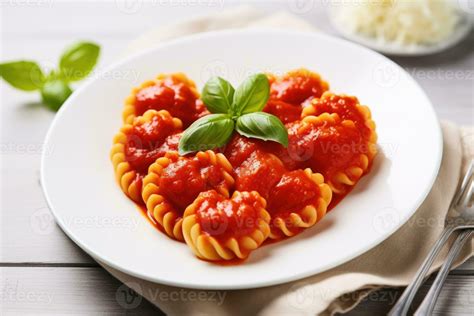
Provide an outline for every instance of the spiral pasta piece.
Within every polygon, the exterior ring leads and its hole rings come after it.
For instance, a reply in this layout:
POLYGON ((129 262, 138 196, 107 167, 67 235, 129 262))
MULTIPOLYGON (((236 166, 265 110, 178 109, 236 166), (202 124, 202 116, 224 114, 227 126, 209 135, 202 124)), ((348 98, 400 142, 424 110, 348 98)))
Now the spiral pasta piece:
POLYGON ((327 208, 332 198, 332 192, 330 188, 324 181, 324 177, 318 173, 313 173, 311 169, 307 168, 308 169, 291 171, 283 175, 279 182, 273 189, 268 199, 268 209, 271 215, 271 232, 269 237, 272 239, 279 239, 283 237, 290 237, 296 234, 302 230, 310 227, 317 223, 326 213, 327 208))
POLYGON ((367 156, 371 162, 372 161, 377 152, 376 144, 377 140, 376 125, 372 118, 370 109, 366 105, 361 105, 356 97, 343 94, 337 95, 327 91, 318 99, 313 99, 310 106, 304 107, 302 114, 302 118, 309 116, 317 116, 323 113, 337 113, 342 120, 348 120, 353 121, 357 128, 361 130, 364 138, 367 143, 367 156))
POLYGON ((300 118, 303 107, 307 106, 313 98, 319 98, 323 93, 329 89, 328 83, 322 79, 320 75, 303 68, 300 68, 289 72, 280 77, 270 74, 267 75, 271 84, 269 101, 263 110, 280 118, 283 123, 287 123, 295 121, 300 118))
POLYGON ((266 199, 274 186, 280 179, 286 170, 283 164, 279 158, 273 154, 260 150, 256 150, 240 165, 236 168, 234 168, 235 178, 236 183, 235 184, 236 190, 241 191, 257 191, 262 197, 266 199))
POLYGON ((149 165, 157 158, 163 156, 169 149, 177 147, 178 137, 182 127, 182 124, 180 120, 171 116, 166 110, 161 111, 149 110, 142 116, 135 118, 133 124, 125 124, 116 135, 113 140, 113 145, 109 155, 114 168, 116 179, 124 193, 134 201, 141 204, 144 203, 141 196, 142 188, 142 179, 147 173, 149 165))
POLYGON ((169 237, 179 240, 183 240, 182 229, 182 216, 186 207, 193 202, 200 192, 206 191, 212 189, 217 191, 222 195, 228 197, 230 190, 234 184, 234 180, 231 174, 232 168, 225 156, 212 151, 198 152, 193 158, 182 157, 176 152, 169 152, 163 157, 159 158, 150 166, 148 174, 143 181, 143 188, 142 197, 145 202, 147 209, 169 237))
POLYGON ((180 119, 185 127, 189 125, 195 120, 208 112, 201 101, 195 83, 183 73, 175 73, 171 74, 159 74, 156 79, 146 81, 136 88, 132 89, 131 94, 126 98, 122 116, 124 123, 132 123, 135 117, 140 116, 149 109, 160 110, 167 110, 173 116, 180 119))
POLYGON ((201 193, 191 205, 185 210, 182 228, 185 242, 192 250, 197 257, 210 261, 231 260, 235 258, 244 259, 264 242, 270 234, 270 216, 265 209, 266 202, 256 191, 246 192, 235 191, 230 199, 213 190, 201 193))
POLYGON ((323 113, 318 116, 307 116, 303 118, 299 124, 292 127, 291 134, 296 135, 295 139, 306 139, 302 146, 309 146, 303 151, 308 159, 305 164, 315 171, 322 173, 334 193, 338 194, 342 194, 346 193, 348 188, 354 186, 357 182, 367 171, 375 153, 375 145, 365 138, 362 132, 352 120, 342 120, 337 113, 323 113))

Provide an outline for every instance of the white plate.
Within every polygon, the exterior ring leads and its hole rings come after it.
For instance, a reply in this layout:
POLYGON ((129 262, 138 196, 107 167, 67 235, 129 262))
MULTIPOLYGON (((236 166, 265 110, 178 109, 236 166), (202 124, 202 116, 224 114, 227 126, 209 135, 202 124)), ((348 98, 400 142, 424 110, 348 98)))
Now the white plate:
POLYGON ((460 11, 460 19, 458 24, 452 34, 444 40, 438 43, 430 45, 418 45, 404 46, 397 43, 392 43, 380 41, 369 37, 351 32, 347 26, 341 20, 336 17, 336 10, 329 10, 330 20, 334 28, 345 38, 375 50, 384 54, 395 56, 421 56, 439 53, 453 47, 462 41, 469 33, 472 27, 472 22, 467 14, 465 14, 460 11))
POLYGON ((374 247, 388 237, 411 216, 427 195, 438 172, 442 151, 440 127, 430 102, 415 81, 397 65, 379 54, 351 43, 325 35, 271 30, 229 31, 204 34, 174 41, 126 60, 91 79, 70 97, 57 115, 48 133, 45 146, 51 149, 42 156, 42 182, 47 200, 58 223, 69 237, 90 255, 124 272, 144 279, 166 284, 193 288, 218 289, 235 289, 261 287, 296 280, 328 269, 343 263, 374 247), (186 245, 172 240, 154 229, 121 191, 115 181, 109 154, 113 136, 121 126, 122 103, 132 87, 163 72, 184 71, 201 86, 211 75, 221 75, 237 83, 251 73, 258 71, 281 73, 302 66, 320 72, 330 83, 333 91, 355 95, 371 108, 377 127, 381 152, 376 159, 372 172, 357 185, 356 189, 318 224, 294 238, 260 248, 244 264, 232 266, 215 265, 196 259, 186 245))

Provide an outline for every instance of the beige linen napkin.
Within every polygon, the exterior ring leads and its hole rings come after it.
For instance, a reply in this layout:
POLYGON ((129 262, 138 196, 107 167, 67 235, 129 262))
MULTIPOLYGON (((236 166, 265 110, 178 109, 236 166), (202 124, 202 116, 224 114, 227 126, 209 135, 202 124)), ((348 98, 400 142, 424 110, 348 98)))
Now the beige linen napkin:
MULTIPOLYGON (((444 151, 442 165, 437 179, 430 193, 422 205, 408 222, 381 244, 362 255, 344 264, 330 270, 299 281, 260 289, 228 291, 189 290, 157 284, 132 277, 99 262, 110 273, 170 315, 251 315, 255 314, 268 315, 310 315, 314 314, 331 315, 337 312, 345 312, 351 309, 373 290, 383 287, 403 286, 409 283, 431 247, 441 233, 449 202, 455 191, 460 177, 460 172, 467 160, 474 157, 474 129, 461 129, 450 123, 444 122, 442 126, 444 139, 444 151)), ((227 28, 256 26, 260 25, 310 30, 311 26, 294 16, 284 13, 263 17, 250 8, 218 12, 219 14, 203 17, 157 30, 144 35, 134 42, 129 52, 138 51, 170 38, 204 31, 227 28)), ((463 249, 457 264, 463 262, 473 254, 472 242, 463 249)), ((446 248, 432 267, 432 271, 439 268, 447 252, 446 248)))

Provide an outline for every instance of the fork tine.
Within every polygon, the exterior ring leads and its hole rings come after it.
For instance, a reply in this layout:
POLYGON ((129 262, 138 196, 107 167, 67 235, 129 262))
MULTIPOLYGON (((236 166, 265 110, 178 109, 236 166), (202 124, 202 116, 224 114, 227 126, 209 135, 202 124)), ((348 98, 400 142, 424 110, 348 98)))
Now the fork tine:
MULTIPOLYGON (((465 194, 467 188, 468 190, 469 184, 472 180, 471 179, 474 173, 474 160, 471 160, 467 171, 463 179, 460 187, 456 194, 454 199, 452 201, 452 205, 450 206, 459 205, 461 199, 465 194)), ((471 195, 472 197, 472 192, 471 195)))

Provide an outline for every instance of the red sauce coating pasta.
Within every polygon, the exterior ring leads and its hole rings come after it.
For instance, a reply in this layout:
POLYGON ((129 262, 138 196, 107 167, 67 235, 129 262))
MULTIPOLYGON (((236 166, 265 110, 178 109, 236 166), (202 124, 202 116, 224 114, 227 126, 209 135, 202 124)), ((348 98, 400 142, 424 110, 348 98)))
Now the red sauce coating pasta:
POLYGON ((181 80, 175 76, 170 75, 159 81, 154 85, 145 87, 138 91, 135 98, 135 115, 139 116, 149 109, 162 110, 166 110, 173 116, 181 119, 185 127, 189 125, 198 118, 205 112, 205 108, 190 84, 181 80))
POLYGON ((234 168, 236 168, 242 164, 249 156, 259 148, 259 140, 255 139, 251 139, 240 135, 236 132, 224 149, 224 153, 227 158, 234 168))
POLYGON ((295 170, 284 174, 271 191, 268 200, 268 209, 271 214, 283 213, 283 214, 296 211, 309 204, 314 204, 316 199, 320 196, 319 188, 317 184, 312 181, 308 177, 303 170, 295 170))
POLYGON ((365 137, 368 138, 368 135, 373 132, 367 125, 367 118, 364 112, 363 113, 358 100, 355 96, 341 95, 336 95, 328 92, 324 94, 322 98, 312 100, 310 108, 306 109, 306 114, 314 115, 317 116, 323 113, 337 113, 342 120, 350 120, 354 122, 357 127, 363 131, 365 137))
POLYGON ((292 122, 297 120, 301 117, 302 108, 299 104, 291 104, 280 100, 274 99, 270 99, 264 109, 265 112, 272 114, 280 118, 280 120, 284 123, 292 122))
POLYGON ((199 202, 196 206, 197 221, 201 226, 203 231, 209 235, 225 239, 231 237, 238 237, 249 234, 256 229, 260 217, 261 201, 252 195, 246 194, 241 194, 228 199, 215 191, 211 190, 206 192, 201 193, 199 202))
POLYGON ((126 159, 132 166, 136 170, 142 174, 146 174, 149 166, 158 158, 162 156, 168 151, 173 148, 177 148, 177 142, 176 140, 179 134, 175 134, 176 130, 175 124, 170 116, 166 117, 157 115, 152 118, 152 120, 139 125, 134 125, 130 131, 126 134, 127 138, 127 142, 125 145, 125 155, 126 159))
POLYGON ((360 105, 356 97, 328 93, 329 86, 319 75, 304 69, 298 69, 279 77, 268 75, 270 83, 270 98, 263 111, 279 116, 287 128, 289 144, 286 148, 276 142, 244 137, 236 132, 224 148, 180 156, 177 151, 183 128, 209 113, 200 99, 195 84, 183 74, 160 75, 157 79, 145 82, 126 99, 123 117, 125 124, 114 139, 111 158, 119 185, 134 202, 146 204, 147 212, 155 225, 173 239, 185 242, 199 258, 212 261, 243 259, 268 240, 278 240, 293 236, 317 223, 335 203, 339 202, 368 170, 376 152, 375 124, 367 107, 360 105))
POLYGON ((164 170, 160 178, 159 185, 163 195, 179 209, 184 211, 187 206, 192 203, 199 193, 216 187, 224 182, 222 175, 222 171, 219 166, 209 165, 204 167, 200 165, 199 161, 195 159, 180 159, 169 164, 164 170))
POLYGON ((250 155, 239 167, 235 169, 236 190, 243 191, 258 191, 262 197, 267 198, 270 191, 279 180, 285 171, 283 164, 277 157, 261 150, 257 150, 250 155))
POLYGON ((308 105, 313 98, 319 98, 324 92, 328 90, 328 85, 325 81, 321 79, 319 75, 303 69, 289 72, 281 77, 270 77, 271 84, 270 95, 270 99, 263 111, 270 113, 279 117, 283 123, 287 123, 292 122, 300 118, 303 107, 308 105))

